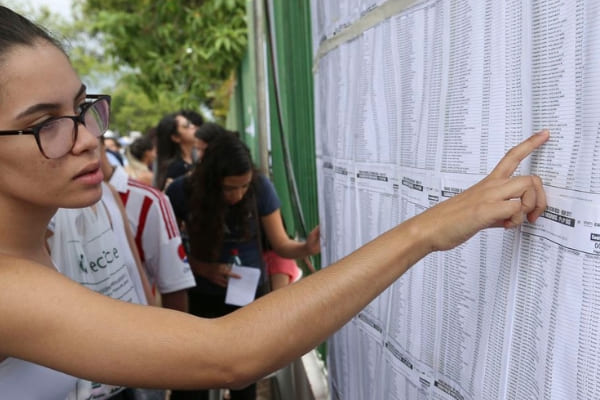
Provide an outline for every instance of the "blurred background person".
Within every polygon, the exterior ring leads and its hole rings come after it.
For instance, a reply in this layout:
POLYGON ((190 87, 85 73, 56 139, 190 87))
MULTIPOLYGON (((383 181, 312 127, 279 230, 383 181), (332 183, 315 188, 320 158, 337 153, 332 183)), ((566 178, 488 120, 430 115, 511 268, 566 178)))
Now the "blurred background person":
POLYGON ((134 237, 134 242, 142 264, 153 289, 157 289, 161 297, 163 307, 178 310, 184 312, 188 311, 187 289, 195 286, 195 280, 190 268, 171 205, 167 196, 162 192, 150 186, 143 184, 128 176, 123 167, 110 165, 106 156, 101 155, 101 167, 105 180, 117 191, 123 204, 128 222, 134 237))
MULTIPOLYGON (((284 229, 280 212, 280 201, 270 181, 254 167, 249 149, 235 134, 225 131, 218 134, 209 144, 204 156, 191 173, 174 180, 165 191, 171 200, 178 219, 185 221, 190 243, 190 264, 196 277, 197 287, 189 291, 190 310, 192 314, 208 318, 220 317, 241 308, 224 302, 229 280, 240 277, 231 271, 230 262, 233 254, 238 255, 241 265, 261 270, 256 298, 268 292, 268 277, 263 259, 264 244, 261 239, 263 231, 274 251, 280 256, 291 259, 317 254, 320 250, 318 227, 312 231, 305 242, 290 239, 284 229)), ((255 399, 257 386, 253 384, 241 390, 231 390, 231 399, 255 399)), ((185 392, 174 392, 172 399, 202 398, 201 391, 194 397, 185 392)))
POLYGON ((182 109, 180 112, 185 118, 197 127, 201 127, 204 123, 204 119, 201 114, 193 110, 189 109, 182 109))
POLYGON ((108 135, 105 139, 106 144, 105 147, 105 153, 106 151, 108 156, 109 162, 113 165, 119 165, 123 166, 127 165, 127 161, 124 157, 122 153, 122 147, 120 143, 117 138, 108 135))
POLYGON ((239 133, 226 130, 221 126, 215 123, 206 122, 197 129, 195 133, 195 136, 197 140, 196 147, 197 145, 197 150, 198 160, 201 160, 205 151, 209 144, 218 134, 224 132, 228 132, 237 135, 239 133))
POLYGON ((155 175, 154 186, 163 191, 170 181, 188 172, 192 167, 196 157, 195 150, 197 140, 194 135, 197 127, 180 112, 165 115, 158 124, 156 128, 157 142, 157 169, 154 171, 155 175))
POLYGON ((152 185, 154 177, 154 173, 152 171, 153 164, 156 158, 156 147, 152 139, 149 136, 145 135, 137 138, 129 145, 125 151, 125 153, 128 163, 125 169, 128 175, 140 182, 141 182, 147 185, 152 185))

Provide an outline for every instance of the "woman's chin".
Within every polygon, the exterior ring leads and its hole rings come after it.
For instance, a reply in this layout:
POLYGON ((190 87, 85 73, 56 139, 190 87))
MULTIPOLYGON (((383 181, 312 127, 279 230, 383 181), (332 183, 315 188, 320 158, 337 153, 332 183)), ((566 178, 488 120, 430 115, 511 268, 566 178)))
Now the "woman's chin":
POLYGON ((95 204, 101 199, 102 195, 102 188, 99 184, 96 190, 88 190, 84 193, 79 194, 71 197, 65 200, 64 204, 60 205, 59 204, 59 208, 84 208, 95 204))

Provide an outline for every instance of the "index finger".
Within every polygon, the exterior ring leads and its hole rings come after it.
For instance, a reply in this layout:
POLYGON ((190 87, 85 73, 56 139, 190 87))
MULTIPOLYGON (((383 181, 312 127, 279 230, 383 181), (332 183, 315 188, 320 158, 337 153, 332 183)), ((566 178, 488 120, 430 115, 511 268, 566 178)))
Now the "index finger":
POLYGON ((490 174, 490 176, 498 178, 506 178, 511 176, 515 172, 521 161, 549 139, 549 131, 543 130, 533 135, 513 148, 503 157, 490 174))

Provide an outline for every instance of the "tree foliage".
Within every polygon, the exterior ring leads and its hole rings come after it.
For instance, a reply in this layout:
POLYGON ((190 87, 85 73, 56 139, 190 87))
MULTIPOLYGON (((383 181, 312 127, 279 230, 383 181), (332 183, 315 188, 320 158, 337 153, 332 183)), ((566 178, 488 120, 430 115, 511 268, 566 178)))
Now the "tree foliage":
POLYGON ((170 95, 166 93, 159 94, 157 98, 151 99, 133 83, 129 82, 129 77, 124 77, 111 92, 112 98, 111 109, 113 110, 111 120, 111 128, 116 131, 121 135, 126 134, 132 131, 138 131, 145 133, 152 127, 154 127, 164 115, 176 111, 174 95, 170 95))
POLYGON ((101 40, 106 55, 114 60, 118 66, 127 66, 132 70, 131 82, 140 88, 152 99, 156 100, 165 92, 173 94, 174 107, 196 107, 201 103, 211 105, 214 96, 240 61, 244 53, 247 38, 245 0, 162 0, 76 0, 76 14, 81 14, 77 19, 85 22, 93 35, 101 40))
POLYGON ((124 136, 131 131, 145 132, 166 114, 185 107, 199 110, 200 103, 209 107, 216 118, 223 121, 226 115, 232 84, 232 72, 239 64, 246 45, 245 0, 188 0, 184 1, 126 0, 74 0, 73 19, 66 19, 49 7, 36 8, 24 0, 3 0, 5 4, 45 27, 63 43, 74 67, 88 88, 88 93, 103 92, 112 95, 111 129, 124 136))

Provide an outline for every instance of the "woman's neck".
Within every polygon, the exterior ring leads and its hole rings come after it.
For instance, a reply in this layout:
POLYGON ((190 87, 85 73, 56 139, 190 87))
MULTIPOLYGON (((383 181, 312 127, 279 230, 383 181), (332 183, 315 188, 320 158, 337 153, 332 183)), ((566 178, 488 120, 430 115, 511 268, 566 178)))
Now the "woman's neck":
POLYGON ((194 145, 192 144, 188 145, 181 145, 180 148, 180 155, 183 161, 184 161, 189 164, 193 164, 193 155, 192 157, 194 145))
POLYGON ((44 208, 31 205, 12 199, 0 198, 0 252, 7 255, 29 259, 50 266, 52 265, 45 246, 45 240, 47 228, 50 219, 57 210, 50 207, 44 208))

